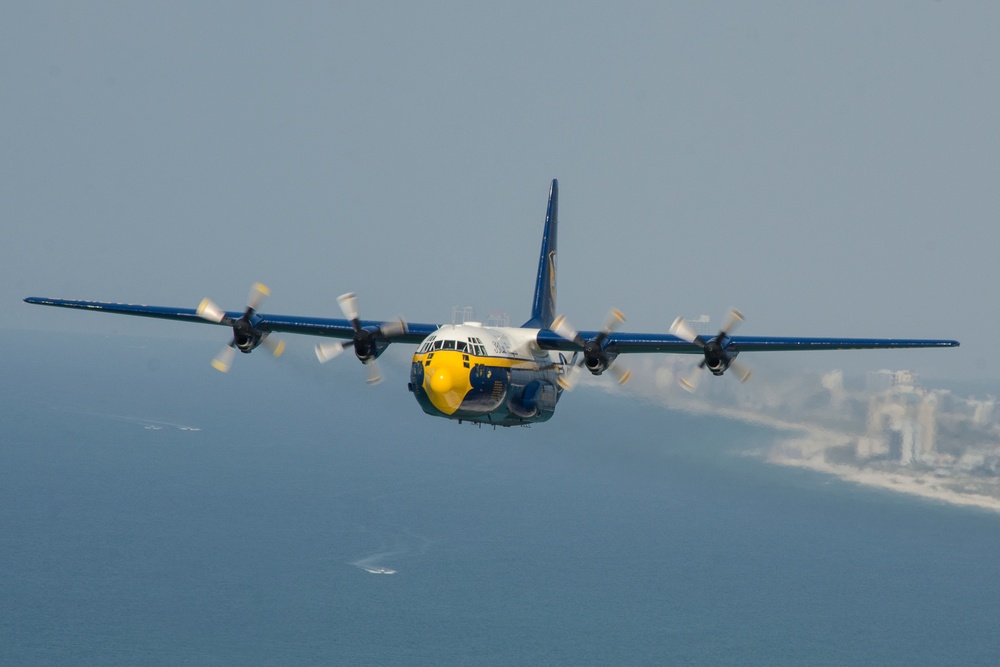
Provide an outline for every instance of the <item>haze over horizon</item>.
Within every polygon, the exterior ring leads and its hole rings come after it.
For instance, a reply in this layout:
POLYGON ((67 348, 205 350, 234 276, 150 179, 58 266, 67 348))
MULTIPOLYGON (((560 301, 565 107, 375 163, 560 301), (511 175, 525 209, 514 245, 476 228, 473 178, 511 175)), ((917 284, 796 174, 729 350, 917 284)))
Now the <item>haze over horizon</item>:
POLYGON ((393 5, 248 7, 235 3, 130 6, 77 3, 16 4, 0 8, 0 74, 6 93, 1 189, 6 219, 0 328, 218 338, 220 330, 26 306, 24 296, 49 296, 194 307, 204 295, 236 310, 254 280, 272 287, 266 312, 337 317, 336 295, 356 291, 365 317, 447 322, 453 305, 508 311, 516 324, 527 317, 548 184, 553 177, 561 182, 559 307, 579 328, 597 328, 612 305, 625 311, 631 331, 665 331, 676 315, 720 317, 732 305, 749 315, 741 334, 956 338, 959 350, 857 352, 799 355, 784 363, 809 369, 911 368, 923 376, 978 380, 996 375, 989 343, 1000 319, 982 295, 998 278, 998 99, 989 83, 1000 61, 996 6, 893 2, 748 6, 658 5, 618 8, 599 3, 513 3, 502 7, 393 5))

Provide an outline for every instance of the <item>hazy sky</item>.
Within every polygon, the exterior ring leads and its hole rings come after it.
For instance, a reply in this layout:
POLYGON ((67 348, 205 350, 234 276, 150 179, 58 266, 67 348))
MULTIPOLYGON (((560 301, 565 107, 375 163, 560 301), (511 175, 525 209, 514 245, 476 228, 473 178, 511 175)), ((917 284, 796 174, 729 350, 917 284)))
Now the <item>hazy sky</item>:
MULTIPOLYGON (((24 296, 55 296, 194 307, 206 294, 231 310, 243 306, 250 283, 261 280, 273 289, 266 312, 339 317, 335 296, 356 290, 365 317, 447 322, 454 304, 509 311, 515 323, 527 320, 549 180, 561 179, 559 307, 581 328, 598 327, 611 305, 626 311, 630 330, 665 331, 676 314, 720 316, 732 305, 748 314, 745 334, 928 337, 960 338, 960 350, 857 353, 860 367, 908 366, 924 374, 976 379, 997 374, 992 333, 1000 329, 1000 311, 991 298, 1000 278, 1000 186, 999 4, 937 2, 821 3, 304 3, 4 3, 0 9, 2 266, 0 327, 226 338, 218 329, 27 306, 24 296)), ((827 354, 786 363, 842 365, 827 354)))

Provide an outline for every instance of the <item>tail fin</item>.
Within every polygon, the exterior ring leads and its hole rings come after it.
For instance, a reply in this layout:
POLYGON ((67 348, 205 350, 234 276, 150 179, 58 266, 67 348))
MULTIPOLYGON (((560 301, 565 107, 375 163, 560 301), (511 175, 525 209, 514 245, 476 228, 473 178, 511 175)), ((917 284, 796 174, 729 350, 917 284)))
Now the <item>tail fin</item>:
POLYGON ((531 318, 524 326, 535 328, 548 328, 555 318, 557 233, 558 219, 558 180, 552 179, 540 254, 531 318))

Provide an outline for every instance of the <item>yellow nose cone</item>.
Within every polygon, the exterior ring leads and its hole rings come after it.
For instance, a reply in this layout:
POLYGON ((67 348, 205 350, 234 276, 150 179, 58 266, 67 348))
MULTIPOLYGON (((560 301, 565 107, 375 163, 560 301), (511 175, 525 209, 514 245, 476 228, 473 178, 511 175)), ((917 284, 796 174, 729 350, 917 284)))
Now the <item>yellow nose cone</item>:
POLYGON ((422 387, 426 394, 427 398, 436 409, 448 415, 454 414, 461 406, 467 394, 472 388, 470 374, 469 356, 459 351, 442 351, 434 351, 432 360, 416 355, 415 362, 426 363, 430 360, 430 365, 425 365, 422 387))
POLYGON ((430 388, 435 394, 444 395, 451 391, 453 387, 453 383, 451 374, 446 368, 438 367, 433 372, 430 378, 430 388))

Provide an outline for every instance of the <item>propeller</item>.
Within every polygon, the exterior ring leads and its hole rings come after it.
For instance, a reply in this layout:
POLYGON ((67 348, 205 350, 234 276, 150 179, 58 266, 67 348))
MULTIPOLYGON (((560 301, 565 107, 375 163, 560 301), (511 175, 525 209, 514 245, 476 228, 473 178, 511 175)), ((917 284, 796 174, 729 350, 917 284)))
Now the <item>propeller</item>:
POLYGON ((262 343, 276 357, 280 357, 285 348, 285 342, 269 338, 269 332, 257 328, 259 317, 256 312, 263 300, 270 294, 270 290, 262 283, 253 283, 247 301, 247 308, 240 318, 232 318, 216 304, 208 298, 203 299, 196 310, 197 315, 210 322, 232 327, 233 331, 233 339, 212 359, 212 366, 221 372, 228 372, 232 365, 237 350, 248 353, 262 343))
POLYGON ((733 344, 730 335, 745 320, 745 316, 738 310, 731 308, 722 327, 716 336, 706 339, 695 331, 692 326, 681 317, 676 318, 668 332, 702 349, 704 358, 690 375, 681 377, 679 383, 688 391, 695 391, 700 381, 701 374, 696 372, 706 368, 715 375, 722 375, 728 370, 732 369, 741 382, 746 382, 752 374, 749 368, 735 361, 739 352, 733 344))
POLYGON ((362 327, 360 319, 356 293, 351 292, 339 296, 337 300, 341 310, 354 329, 352 340, 318 344, 314 350, 320 363, 325 363, 338 356, 349 347, 353 345, 356 357, 365 365, 368 374, 367 382, 375 385, 383 379, 376 359, 394 338, 406 334, 407 326, 402 316, 385 322, 377 327, 362 327))
POLYGON ((585 367, 595 375, 599 375, 606 370, 610 370, 619 384, 623 385, 631 379, 631 371, 611 365, 617 355, 609 356, 604 347, 608 337, 625 322, 625 316, 620 310, 612 308, 600 332, 592 340, 585 340, 564 315, 558 316, 551 325, 551 330, 562 338, 575 344, 581 348, 582 356, 580 362, 570 365, 557 380, 560 387, 570 392, 573 388, 581 368, 585 367))

